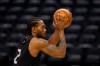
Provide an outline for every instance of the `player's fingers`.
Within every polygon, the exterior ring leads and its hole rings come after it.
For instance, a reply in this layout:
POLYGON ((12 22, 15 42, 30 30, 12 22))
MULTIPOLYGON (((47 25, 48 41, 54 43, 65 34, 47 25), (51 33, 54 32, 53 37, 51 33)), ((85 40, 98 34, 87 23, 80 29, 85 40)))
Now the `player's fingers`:
POLYGON ((56 26, 57 24, 57 20, 54 14, 54 22, 53 22, 56 26))
POLYGON ((57 22, 59 22, 59 12, 57 12, 56 17, 57 22))
POLYGON ((53 21, 53 26, 56 27, 56 25, 53 21))
POLYGON ((63 13, 59 12, 59 21, 62 21, 63 18, 61 14, 63 13))
POLYGON ((60 11, 58 14, 58 22, 60 22, 60 11))

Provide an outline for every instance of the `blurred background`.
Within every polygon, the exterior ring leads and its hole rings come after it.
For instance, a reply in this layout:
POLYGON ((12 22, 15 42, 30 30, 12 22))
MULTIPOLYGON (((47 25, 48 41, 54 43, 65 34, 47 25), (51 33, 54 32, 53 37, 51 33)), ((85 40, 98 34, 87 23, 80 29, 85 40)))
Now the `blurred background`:
POLYGON ((0 66, 12 66, 14 54, 15 54, 18 44, 21 38, 25 36, 27 34, 26 23, 29 19, 35 16, 40 18, 43 19, 43 20, 47 26, 46 27, 48 31, 47 30, 47 35, 46 39, 48 39, 51 35, 53 33, 54 29, 52 25, 53 20, 52 17, 54 12, 59 8, 65 8, 69 9, 72 13, 74 18, 72 23, 65 31, 66 35, 67 47, 67 53, 65 58, 61 59, 56 58, 43 54, 42 55, 41 62, 41 66, 58 66, 56 65, 63 66, 84 66, 88 64, 88 66, 100 66, 99 64, 100 62, 100 0, 0 0, 0 66))

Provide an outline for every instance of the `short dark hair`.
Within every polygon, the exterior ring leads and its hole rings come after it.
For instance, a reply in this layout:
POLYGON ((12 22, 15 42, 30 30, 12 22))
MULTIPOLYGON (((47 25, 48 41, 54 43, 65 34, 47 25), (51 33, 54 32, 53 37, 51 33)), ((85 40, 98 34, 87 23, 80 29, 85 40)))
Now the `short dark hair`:
POLYGON ((30 19, 27 23, 27 27, 28 35, 32 35, 32 27, 36 27, 38 24, 38 23, 41 19, 37 17, 34 17, 30 19))

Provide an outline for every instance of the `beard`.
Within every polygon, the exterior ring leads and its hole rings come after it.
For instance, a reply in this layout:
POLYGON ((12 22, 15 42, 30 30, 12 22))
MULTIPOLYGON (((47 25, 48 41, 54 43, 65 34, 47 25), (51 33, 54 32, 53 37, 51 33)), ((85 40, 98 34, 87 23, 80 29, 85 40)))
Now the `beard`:
POLYGON ((41 35, 42 34, 37 34, 38 39, 39 38, 41 38, 45 39, 45 36, 41 35))
POLYGON ((40 32, 38 32, 37 35, 38 38, 42 38, 45 39, 45 35, 41 35, 43 34, 40 32))

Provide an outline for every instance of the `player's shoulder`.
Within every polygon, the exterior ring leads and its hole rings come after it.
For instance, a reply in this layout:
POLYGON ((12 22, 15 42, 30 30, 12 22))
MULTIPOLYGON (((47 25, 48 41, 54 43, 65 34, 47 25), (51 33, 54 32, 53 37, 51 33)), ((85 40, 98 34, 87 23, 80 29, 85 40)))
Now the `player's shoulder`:
POLYGON ((49 42, 47 40, 40 38, 33 37, 31 40, 31 42, 33 42, 34 44, 34 42, 38 43, 49 42))
POLYGON ((44 39, 40 38, 33 37, 30 42, 30 44, 31 44, 37 47, 44 47, 48 45, 48 41, 44 39))

